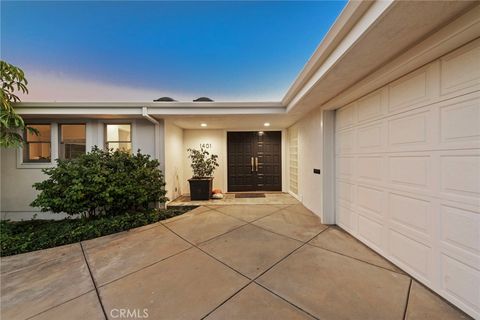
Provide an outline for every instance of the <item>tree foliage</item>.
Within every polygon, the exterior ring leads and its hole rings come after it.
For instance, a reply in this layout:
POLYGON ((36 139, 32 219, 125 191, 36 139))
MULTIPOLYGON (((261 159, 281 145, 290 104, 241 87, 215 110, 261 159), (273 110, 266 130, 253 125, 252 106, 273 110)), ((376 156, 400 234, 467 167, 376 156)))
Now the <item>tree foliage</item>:
POLYGON ((15 111, 13 107, 13 103, 20 102, 20 98, 16 95, 16 91, 28 94, 27 86, 28 82, 25 77, 24 72, 19 68, 4 61, 0 61, 0 84, 1 88, 0 95, 1 104, 0 125, 0 147, 20 147, 23 143, 22 131, 26 129, 34 134, 38 134, 38 132, 35 128, 26 127, 23 120, 15 111))
POLYGON ((212 177, 215 170, 219 165, 217 161, 218 155, 211 154, 203 148, 199 150, 190 148, 186 150, 190 153, 188 157, 192 160, 191 166, 193 170, 193 178, 199 178, 212 177))
POLYGON ((150 159, 150 155, 144 155, 139 152, 132 154, 121 151, 105 151, 95 147, 91 152, 71 160, 63 160, 57 159, 57 167, 42 169, 49 178, 32 186, 40 192, 31 205, 35 207, 40 207, 42 211, 51 211, 57 213, 64 212, 68 214, 79 214, 89 217, 100 215, 115 215, 138 210, 147 210, 150 204, 157 202, 164 203, 168 200, 166 196, 164 177, 162 171, 158 169, 159 161, 150 159))

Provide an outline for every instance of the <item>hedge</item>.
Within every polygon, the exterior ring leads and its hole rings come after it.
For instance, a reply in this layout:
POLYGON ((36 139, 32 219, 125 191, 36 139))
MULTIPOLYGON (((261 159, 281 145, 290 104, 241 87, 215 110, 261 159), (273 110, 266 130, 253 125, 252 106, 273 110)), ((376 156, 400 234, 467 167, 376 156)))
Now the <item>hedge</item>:
POLYGON ((0 256, 6 256, 59 246, 86 240, 131 229, 153 223, 179 215, 195 208, 195 206, 183 206, 181 207, 171 207, 165 210, 155 210, 133 213, 126 213, 114 216, 100 216, 87 219, 76 219, 68 218, 61 220, 34 220, 15 222, 6 220, 0 222, 0 245, 1 247, 0 256))

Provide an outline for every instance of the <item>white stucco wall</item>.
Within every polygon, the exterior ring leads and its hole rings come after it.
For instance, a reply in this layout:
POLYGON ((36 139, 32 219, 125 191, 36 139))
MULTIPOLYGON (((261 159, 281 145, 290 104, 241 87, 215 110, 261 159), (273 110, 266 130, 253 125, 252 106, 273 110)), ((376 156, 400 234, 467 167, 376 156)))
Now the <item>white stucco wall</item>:
POLYGON ((171 201, 180 196, 185 192, 187 192, 184 188, 184 156, 183 133, 183 129, 175 125, 170 120, 165 120, 165 177, 167 193, 167 196, 171 201))
POLYGON ((17 169, 17 150, 13 149, 1 149, 1 191, 0 189, 1 197, 0 206, 2 218, 8 218, 6 213, 14 213, 19 216, 26 217, 30 216, 34 213, 39 211, 38 209, 28 206, 35 197, 37 193, 32 187, 33 183, 42 181, 46 176, 41 171, 41 169, 17 169))
MULTIPOLYGON (((22 166, 17 159, 19 153, 16 149, 1 150, 1 177, 0 204, 1 218, 15 220, 28 219, 32 218, 33 214, 37 214, 37 218, 49 218, 51 219, 64 217, 64 215, 54 215, 47 213, 42 213, 36 208, 30 207, 30 203, 36 198, 37 191, 32 188, 33 183, 44 180, 47 177, 41 172, 41 168, 29 167, 22 166)), ((132 148, 135 152, 138 148, 143 153, 150 154, 154 159, 155 155, 155 145, 154 140, 155 128, 154 124, 144 119, 101 120, 93 119, 71 119, 67 120, 53 120, 49 123, 66 123, 70 122, 83 123, 87 123, 87 150, 96 145, 103 146, 104 142, 104 123, 132 123, 132 148)), ((53 146, 59 142, 52 125, 52 157, 56 157, 58 149, 53 146)), ((161 147, 160 157, 161 169, 165 170, 165 164, 163 150, 161 147)), ((163 144, 164 130, 162 121, 160 124, 160 143, 163 144)), ((49 122, 44 119, 42 122, 49 122)))
POLYGON ((313 174, 313 169, 322 169, 322 133, 321 126, 322 114, 320 109, 312 111, 288 129, 291 131, 297 130, 298 134, 298 196, 305 206, 320 216, 322 208, 322 186, 321 175, 313 174))
POLYGON ((190 193, 187 179, 192 178, 192 171, 188 157, 187 149, 192 148, 199 149, 202 144, 207 144, 212 146, 207 150, 211 153, 219 155, 218 162, 220 166, 215 171, 214 176, 213 187, 222 189, 223 193, 227 191, 227 161, 226 130, 212 130, 206 129, 204 130, 201 129, 197 130, 184 130, 184 175, 183 184, 184 182, 183 191, 185 193, 190 193))

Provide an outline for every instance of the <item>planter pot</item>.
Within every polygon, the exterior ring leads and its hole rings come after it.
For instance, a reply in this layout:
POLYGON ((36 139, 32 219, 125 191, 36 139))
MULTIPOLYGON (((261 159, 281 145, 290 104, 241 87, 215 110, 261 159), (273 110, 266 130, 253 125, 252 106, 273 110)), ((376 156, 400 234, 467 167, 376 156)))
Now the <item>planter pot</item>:
POLYGON ((209 200, 212 192, 212 184, 213 178, 209 178, 193 179, 193 178, 188 180, 190 185, 190 194, 191 200, 209 200))

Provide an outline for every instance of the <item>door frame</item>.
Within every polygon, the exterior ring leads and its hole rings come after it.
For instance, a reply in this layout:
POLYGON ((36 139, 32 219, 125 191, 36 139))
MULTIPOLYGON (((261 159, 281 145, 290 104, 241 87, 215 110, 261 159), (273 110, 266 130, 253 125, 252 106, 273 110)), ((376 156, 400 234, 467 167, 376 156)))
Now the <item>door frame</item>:
MULTIPOLYGON (((225 156, 227 163, 224 167, 224 174, 225 180, 224 185, 225 183, 224 189, 227 192, 231 192, 228 188, 228 135, 227 137, 228 132, 248 132, 269 131, 281 131, 281 184, 282 186, 280 191, 284 193, 287 192, 286 177, 286 169, 287 171, 286 164, 286 129, 278 129, 272 128, 256 130, 250 129, 237 129, 231 128, 233 129, 224 129, 224 142, 225 156)), ((280 192, 279 190, 275 192, 280 192)))
POLYGON ((335 124, 336 110, 322 110, 321 121, 321 129, 323 140, 322 138, 320 147, 322 151, 322 159, 321 178, 322 190, 321 194, 322 198, 322 210, 321 215, 322 223, 327 224, 336 224, 336 201, 335 197, 336 183, 336 172, 335 163, 336 159, 335 136, 335 124))

